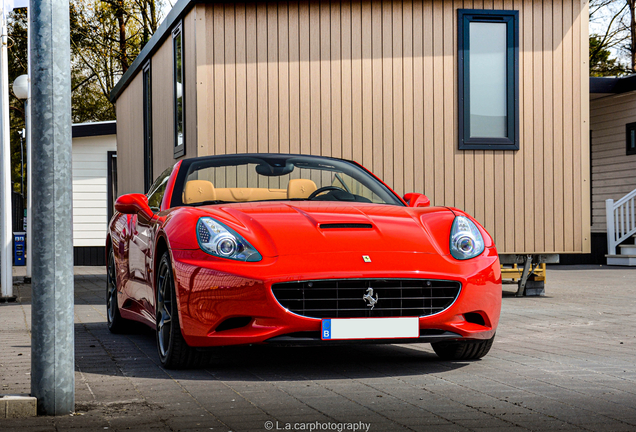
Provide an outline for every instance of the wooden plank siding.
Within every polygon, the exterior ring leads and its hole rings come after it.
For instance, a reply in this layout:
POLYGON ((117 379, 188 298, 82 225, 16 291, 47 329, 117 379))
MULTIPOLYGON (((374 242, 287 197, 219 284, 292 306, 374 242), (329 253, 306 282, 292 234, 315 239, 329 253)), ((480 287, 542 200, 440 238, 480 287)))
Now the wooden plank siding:
MULTIPOLYGON (((583 101, 588 98, 583 87, 582 33, 587 23, 583 4, 559 0, 539 2, 517 1, 397 1, 289 2, 276 6, 266 3, 240 5, 253 20, 246 23, 247 32, 258 36, 245 39, 247 52, 256 53, 253 79, 243 76, 235 81, 221 78, 227 67, 217 55, 196 59, 200 72, 213 65, 214 78, 207 76, 201 87, 215 85, 247 87, 257 104, 258 151, 297 151, 354 159, 370 167, 400 194, 414 190, 426 193, 434 205, 458 206, 472 213, 492 233, 501 253, 550 252, 581 252, 589 249, 589 227, 584 227, 584 167, 583 101), (461 151, 457 149, 457 8, 515 9, 520 11, 520 151, 461 151)), ((224 137, 226 147, 247 148, 246 137, 227 136, 227 130, 250 130, 246 117, 239 115, 244 109, 214 96, 213 92, 201 88, 199 108, 206 107, 199 120, 214 128, 213 137, 224 137), (217 113, 215 122, 206 116, 209 112, 217 113)), ((207 24, 226 27, 209 32, 206 44, 217 46, 219 37, 237 32, 232 19, 208 19, 207 24)), ((233 18, 238 6, 217 4, 202 6, 233 18)))
MULTIPOLYGON (((143 133, 143 75, 138 73, 116 102, 118 124, 123 125, 117 130, 118 153, 123 156, 118 158, 118 193, 144 192, 143 167, 144 138, 143 133)), ((174 155, 173 65, 172 38, 168 36, 151 59, 153 154, 153 172, 156 177, 168 167, 176 162, 174 155)), ((195 55, 196 28, 194 24, 195 13, 190 13, 184 20, 183 34, 185 63, 185 131, 186 153, 182 158, 197 157, 197 99, 195 55)))
POLYGON ((621 94, 590 100, 590 125, 592 137, 591 150, 592 180, 592 232, 606 233, 605 199, 618 200, 631 191, 636 189, 636 176, 633 172, 636 168, 636 155, 626 155, 626 124, 636 122, 636 92, 621 94))
POLYGON ((116 106, 118 120, 117 135, 117 152, 118 194, 137 193, 144 193, 144 172, 143 168, 144 148, 143 119, 143 81, 142 74, 138 74, 118 99, 116 106))
MULTIPOLYGON (((587 3, 583 0, 396 0, 388 1, 330 0, 293 2, 198 3, 184 21, 187 69, 196 64, 196 105, 186 96, 186 119, 196 115, 197 155, 243 152, 295 152, 356 159, 382 178, 401 195, 412 191, 426 193, 433 205, 462 207, 485 225, 494 238, 500 253, 589 253, 590 241, 587 99, 587 3), (519 10, 519 139, 520 151, 458 150, 457 51, 457 12, 459 8, 519 10), (195 45, 187 43, 191 34, 196 35, 195 45)), ((155 131, 159 122, 171 126, 171 95, 153 100, 155 131)), ((171 52, 162 56, 163 46, 152 59, 170 66, 171 52)), ((175 162, 167 156, 155 159, 155 173, 162 171, 157 165, 175 162)), ((155 143, 155 153, 161 145, 171 148, 172 143, 155 143)), ((130 88, 119 99, 128 101, 130 88)), ((118 103, 118 117, 126 112, 118 103)), ((188 157, 195 156, 188 146, 188 157)))
MULTIPOLYGON (((155 54, 151 60, 152 109, 153 151, 153 173, 155 178, 174 162, 174 124, 173 79, 172 61, 173 57, 172 39, 170 36, 155 54)), ((191 157, 192 155, 186 150, 186 157, 191 157)), ((184 139, 189 143, 189 136, 184 139)), ((190 112, 185 112, 187 118, 190 112)), ((141 123, 139 127, 143 131, 141 123)), ((121 117, 118 112, 118 119, 121 117)))

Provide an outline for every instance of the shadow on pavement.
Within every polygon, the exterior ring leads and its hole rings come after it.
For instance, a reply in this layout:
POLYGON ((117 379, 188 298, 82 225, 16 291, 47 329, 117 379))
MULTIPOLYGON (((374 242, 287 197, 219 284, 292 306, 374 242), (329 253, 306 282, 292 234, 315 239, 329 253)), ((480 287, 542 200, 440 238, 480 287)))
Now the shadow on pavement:
POLYGON ((413 376, 454 370, 467 366, 470 362, 442 362, 427 344, 401 345, 357 345, 314 347, 285 347, 261 345, 233 347, 220 347, 208 351, 209 363, 205 368, 179 371, 164 371, 159 365, 154 331, 146 327, 135 327, 130 334, 122 335, 109 334, 105 323, 76 324, 76 338, 77 364, 80 369, 96 374, 112 375, 113 367, 126 376, 173 379, 214 380, 217 373, 225 375, 230 374, 237 380, 260 381, 259 375, 275 376, 278 381, 302 381, 310 377, 314 379, 340 379, 344 376, 359 378, 380 378, 388 375, 413 376), (102 361, 108 360, 101 368, 95 367, 95 354, 99 354, 100 348, 104 349, 102 361), (79 352, 95 352, 84 359, 79 352), (80 333, 92 335, 96 340, 90 337, 80 337, 80 333))

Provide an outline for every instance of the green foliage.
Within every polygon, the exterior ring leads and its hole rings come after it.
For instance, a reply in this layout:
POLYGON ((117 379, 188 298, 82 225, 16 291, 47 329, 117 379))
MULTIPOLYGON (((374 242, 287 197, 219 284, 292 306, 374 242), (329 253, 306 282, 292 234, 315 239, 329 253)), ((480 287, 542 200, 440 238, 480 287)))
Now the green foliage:
MULTIPOLYGON (((9 44, 8 55, 8 72, 10 85, 19 76, 27 73, 27 18, 26 9, 16 9, 10 15, 8 23, 9 44)), ((25 126, 24 119, 24 102, 16 98, 10 90, 9 101, 10 135, 11 158, 13 190, 25 194, 21 191, 22 169, 21 159, 24 159, 26 164, 26 144, 20 137, 20 133, 25 126)))
POLYGON ((619 62, 616 58, 610 58, 611 54, 610 50, 604 47, 602 43, 603 41, 599 35, 592 34, 589 38, 589 52, 590 76, 596 77, 613 76, 618 76, 627 74, 629 71, 627 67, 619 62))
POLYGON ((132 63, 150 37, 157 29, 159 17, 156 11, 162 5, 161 0, 71 0, 70 8, 71 24, 71 31, 73 106, 73 121, 78 122, 109 120, 115 119, 114 107, 109 100, 110 93, 119 79, 132 63))
MULTIPOLYGON (((115 109, 109 98, 110 92, 158 27, 160 17, 159 13, 163 5, 162 0, 70 0, 70 20, 72 121, 76 123, 115 120, 115 109)), ((19 76, 27 73, 27 9, 16 9, 8 15, 8 32, 10 40, 8 54, 9 84, 19 76)), ((19 132, 24 128, 24 102, 17 99, 10 91, 10 119, 11 131, 10 135, 12 160, 12 180, 14 184, 14 190, 20 192, 22 174, 21 163, 21 146, 25 155, 26 146, 23 141, 21 145, 19 132)))

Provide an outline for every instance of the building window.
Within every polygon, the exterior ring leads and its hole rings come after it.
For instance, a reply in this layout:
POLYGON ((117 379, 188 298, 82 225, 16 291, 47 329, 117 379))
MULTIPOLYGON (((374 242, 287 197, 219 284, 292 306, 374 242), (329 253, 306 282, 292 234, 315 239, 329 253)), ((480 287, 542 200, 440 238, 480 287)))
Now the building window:
POLYGON ((153 181, 153 160, 152 137, 152 96, 151 75, 150 60, 143 66, 143 100, 144 156, 144 190, 148 191, 153 181))
POLYGON ((183 39, 182 24, 181 23, 172 31, 173 43, 173 66, 174 88, 174 123, 175 127, 174 134, 174 157, 177 158, 185 155, 185 111, 184 106, 185 102, 184 83, 183 39))
POLYGON ((626 154, 631 155, 636 154, 636 123, 630 123, 626 125, 626 154))
POLYGON ((459 9, 458 14, 458 41, 459 139, 459 149, 492 149, 497 150, 508 149, 519 150, 518 125, 519 110, 518 103, 519 82, 518 51, 518 11, 488 10, 473 10, 459 9))

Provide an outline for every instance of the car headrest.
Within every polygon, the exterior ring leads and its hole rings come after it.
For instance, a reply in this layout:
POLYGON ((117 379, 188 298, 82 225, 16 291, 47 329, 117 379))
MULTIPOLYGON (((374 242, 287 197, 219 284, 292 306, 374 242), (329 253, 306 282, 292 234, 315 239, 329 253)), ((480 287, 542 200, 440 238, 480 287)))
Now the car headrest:
POLYGON ((290 199, 296 198, 297 199, 304 199, 309 197, 313 192, 317 190, 316 184, 312 180, 306 179, 293 179, 289 181, 287 189, 287 198, 290 199))
POLYGON ((183 203, 188 204, 216 200, 214 185, 210 181, 204 180, 191 180, 186 183, 183 194, 183 203))

